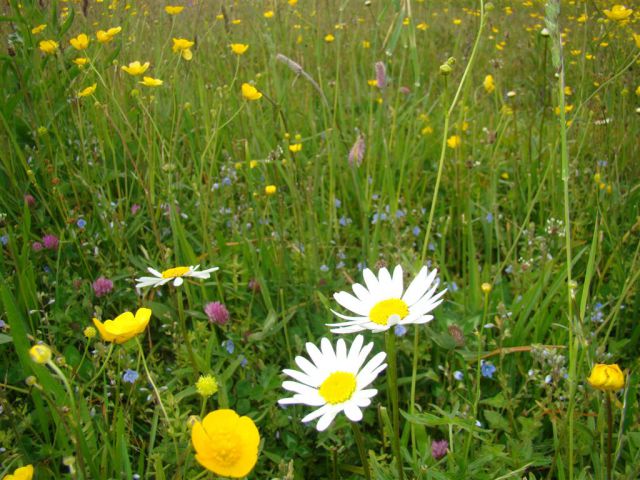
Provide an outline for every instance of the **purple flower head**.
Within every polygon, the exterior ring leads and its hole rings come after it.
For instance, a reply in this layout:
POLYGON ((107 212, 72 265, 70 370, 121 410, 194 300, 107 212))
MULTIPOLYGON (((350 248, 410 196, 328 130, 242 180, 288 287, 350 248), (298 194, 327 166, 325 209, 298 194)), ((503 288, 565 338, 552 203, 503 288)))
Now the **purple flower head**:
POLYGON ((255 293, 259 293, 261 289, 260 283, 255 279, 251 279, 248 283, 248 288, 255 293))
POLYGON ((135 204, 131 206, 131 214, 134 215, 140 210, 141 206, 139 204, 135 204))
POLYGON ((45 249, 55 250, 58 249, 59 244, 59 240, 57 236, 49 234, 45 235, 42 239, 42 243, 45 249))
POLYGON ((443 439, 444 440, 434 440, 431 445, 431 449, 432 457, 437 460, 441 459, 447 454, 448 446, 448 441, 443 439))
POLYGON ((113 290, 113 282, 108 279, 103 277, 99 277, 98 279, 94 281, 92 285, 95 295, 99 297, 106 295, 113 290))
POLYGON ((43 246, 41 242, 40 242, 37 241, 32 243, 32 247, 33 251, 39 251, 43 249, 43 246))
POLYGON ((350 166, 360 166, 364 158, 365 150, 366 148, 364 135, 360 134, 355 142, 351 148, 348 157, 348 161, 350 166))
POLYGON ((230 316, 228 311, 222 303, 218 302, 210 302, 203 308, 208 317, 210 322, 221 326, 227 324, 230 316))
POLYGON ((378 61, 375 65, 376 81, 378 89, 384 89, 387 84, 386 67, 382 61, 378 61))
POLYGON ((30 194, 25 194, 24 196, 24 200, 27 204, 30 208, 31 207, 35 206, 36 201, 34 197, 30 194))

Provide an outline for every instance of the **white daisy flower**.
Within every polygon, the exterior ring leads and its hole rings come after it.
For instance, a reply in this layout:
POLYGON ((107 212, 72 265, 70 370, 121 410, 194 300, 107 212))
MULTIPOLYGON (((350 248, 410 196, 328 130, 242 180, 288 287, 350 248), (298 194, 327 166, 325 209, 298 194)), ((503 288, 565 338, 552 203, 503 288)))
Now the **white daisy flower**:
POLYGON ((343 291, 334 294, 334 299, 343 307, 357 314, 357 316, 347 316, 332 310, 334 314, 347 321, 326 325, 331 327, 331 332, 340 334, 371 330, 375 332, 385 331, 396 325, 421 324, 431 321, 434 317, 428 314, 440 304, 446 289, 436 293, 439 283, 436 268, 429 273, 426 266, 422 268, 403 294, 403 277, 402 268, 398 264, 391 275, 385 267, 380 270, 377 277, 370 269, 364 269, 363 274, 366 287, 356 283, 352 287, 355 296, 347 292, 343 291))
POLYGON ((184 281, 183 277, 189 277, 201 279, 206 279, 210 278, 210 273, 220 269, 217 267, 213 267, 202 271, 198 271, 199 265, 194 266, 180 266, 168 269, 160 272, 150 267, 147 270, 154 276, 150 277, 141 277, 136 279, 137 283, 135 288, 150 287, 158 287, 163 285, 172 281, 175 287, 182 285, 184 281))
POLYGON ((377 389, 365 389, 388 365, 384 363, 386 352, 379 352, 363 366, 367 356, 374 346, 373 342, 363 346, 364 337, 358 334, 348 352, 343 338, 338 340, 335 351, 328 338, 322 338, 320 350, 310 342, 305 345, 311 361, 301 356, 296 357, 295 361, 302 371, 284 369, 284 373, 297 381, 283 381, 283 388, 296 394, 292 397, 278 400, 279 405, 303 404, 319 408, 304 417, 301 422, 308 422, 320 417, 316 427, 319 432, 325 430, 342 410, 351 421, 358 422, 364 417, 361 409, 370 405, 372 399, 377 393, 377 389))

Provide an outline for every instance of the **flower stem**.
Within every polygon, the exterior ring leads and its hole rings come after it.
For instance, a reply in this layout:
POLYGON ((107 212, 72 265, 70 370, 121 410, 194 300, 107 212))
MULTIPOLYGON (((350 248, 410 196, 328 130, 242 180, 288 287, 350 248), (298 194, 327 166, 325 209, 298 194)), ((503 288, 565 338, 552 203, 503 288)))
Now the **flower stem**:
POLYGON ((364 443, 364 438, 360 429, 356 422, 350 422, 351 424, 359 454, 361 459, 364 472, 364 476, 366 480, 370 480, 371 479, 369 466, 367 454, 364 443))
POLYGON ((607 476, 607 480, 611 480, 612 476, 612 440, 613 426, 612 409, 611 392, 606 391, 606 404, 607 426, 607 455, 606 460, 607 476))
POLYGON ((163 414, 168 427, 170 428, 171 424, 167 413, 164 406, 158 390, 153 380, 150 372, 148 368, 146 360, 142 346, 137 336, 135 339, 146 375, 149 382, 154 392, 155 396, 163 414))
POLYGON ((107 356, 104 361, 101 367, 94 377, 84 386, 88 386, 94 383, 93 382, 97 380, 97 379, 103 372, 111 356, 115 346, 114 342, 113 344, 112 342, 107 353, 107 356))
POLYGON ((188 355, 193 368, 193 374, 196 375, 198 374, 199 370, 195 355, 191 344, 188 338, 186 327, 186 322, 185 318, 183 300, 182 292, 179 288, 177 291, 177 304, 179 320, 179 325, 181 332, 182 337, 187 349, 188 355))
POLYGON ((396 341, 394 331, 388 330, 385 334, 387 356, 388 362, 388 366, 386 371, 390 398, 392 409, 392 423, 393 427, 392 444, 393 454, 396 460, 397 470, 397 476, 398 480, 403 480, 404 477, 403 472, 402 460, 400 452, 400 434, 399 415, 398 396, 397 373, 397 368, 396 341))

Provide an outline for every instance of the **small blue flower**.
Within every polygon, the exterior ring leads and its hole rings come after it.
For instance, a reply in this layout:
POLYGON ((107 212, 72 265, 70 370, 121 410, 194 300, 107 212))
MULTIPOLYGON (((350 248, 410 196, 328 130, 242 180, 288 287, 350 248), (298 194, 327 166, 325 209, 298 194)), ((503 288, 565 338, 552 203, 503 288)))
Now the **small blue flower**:
POLYGON ((245 368, 248 363, 248 361, 246 357, 242 356, 241 357, 242 359, 240 365, 245 368))
POLYGON ((344 268, 345 264, 343 261, 341 261, 336 265, 336 269, 339 269, 344 268))
POLYGON ((232 182, 231 178, 227 177, 226 177, 222 180, 222 184, 226 186, 228 186, 232 184, 232 182))
POLYGON ((366 267, 366 263, 364 262, 358 262, 357 265, 357 269, 360 271, 364 270, 366 267))
POLYGON ((493 378, 493 376, 496 371, 496 367, 490 362, 485 362, 483 359, 481 362, 481 373, 483 377, 488 378, 493 378))
POLYGON ((460 371, 455 371, 453 375, 454 378, 458 381, 462 381, 464 377, 464 374, 460 371))
POLYGON ((8 244, 9 240, 9 239, 8 235, 2 235, 0 238, 0 243, 5 246, 8 244))
POLYGON ((123 375, 123 381, 129 383, 133 384, 139 378, 139 374, 137 371, 130 369, 126 369, 123 375))
POLYGON ((417 237, 419 235, 421 231, 420 227, 416 226, 412 229, 412 234, 417 237))
POLYGON ((329 267, 326 265, 324 264, 320 266, 320 271, 325 272, 329 271, 329 267))
POLYGON ((0 319, 0 329, 2 329, 6 328, 6 325, 5 321, 0 319))
POLYGON ((395 214, 395 217, 398 219, 404 217, 406 215, 404 211, 402 210, 397 210, 395 214))
POLYGON ((87 223, 85 219, 81 218, 77 220, 76 224, 78 228, 83 229, 85 228, 87 223))
POLYGON ((340 200, 336 198, 334 201, 334 204, 335 208, 340 208, 341 206, 341 200, 340 200))
POLYGON ((226 339, 222 344, 222 346, 226 349, 229 354, 231 354, 234 352, 235 348, 235 346, 232 340, 230 339, 226 339))
POLYGON ((487 223, 492 223, 494 218, 492 213, 490 212, 486 215, 485 219, 487 223))
POLYGON ((399 324, 394 327, 394 332, 396 336, 400 337, 404 336, 407 332, 407 328, 403 325, 399 325, 399 324))

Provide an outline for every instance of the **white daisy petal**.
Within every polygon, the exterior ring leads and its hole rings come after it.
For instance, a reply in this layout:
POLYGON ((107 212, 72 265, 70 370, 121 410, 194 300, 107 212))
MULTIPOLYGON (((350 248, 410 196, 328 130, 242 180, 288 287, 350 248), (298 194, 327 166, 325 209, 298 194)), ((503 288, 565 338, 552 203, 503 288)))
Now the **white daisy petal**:
POLYGON ((340 327, 332 328, 331 327, 330 332, 338 334, 346 334, 355 333, 367 330, 366 328, 360 325, 353 325, 351 326, 340 327))
POLYGON ((377 292, 379 284, 377 277, 373 273, 370 269, 363 269, 363 276, 366 286, 370 293, 377 292))
POLYGON ((163 278, 161 273, 158 271, 150 267, 147 270, 153 275, 156 277, 161 278, 163 278))
POLYGON ((368 315, 370 309, 362 302, 356 297, 346 292, 342 291, 334 294, 334 299, 342 306, 348 310, 360 315, 368 315))
POLYGON ((302 423, 306 423, 315 419, 323 415, 327 412, 331 410, 333 406, 329 404, 325 404, 325 405, 318 409, 310 413, 301 419, 302 423))
POLYGON ((393 298, 399 298, 402 296, 403 288, 403 276, 402 267, 398 264, 393 271, 392 284, 392 288, 390 294, 393 298))
POLYGON ((347 417, 352 421, 356 422, 362 420, 363 414, 359 407, 354 403, 350 403, 345 405, 344 412, 347 417))
POLYGON ((336 364, 336 359, 335 352, 332 346, 330 341, 326 337, 321 339, 321 349, 325 362, 332 364, 336 364))
POLYGON ((368 321, 368 317, 358 316, 347 316, 333 310, 330 311, 340 318, 347 320, 356 321, 356 320, 361 321, 368 321))
POLYGON ((352 289, 354 293, 357 297, 362 303, 366 304, 370 303, 371 299, 371 296, 369 292, 365 287, 360 284, 356 283, 352 284, 352 289))
POLYGON ((333 421, 338 412, 336 411, 329 411, 324 414, 317 423, 316 428, 319 432, 326 430, 333 421))
POLYGON ((323 363, 324 359, 322 352, 311 342, 307 342, 306 347, 308 353, 316 368, 321 368, 323 363))
POLYGON ((318 387, 317 383, 313 377, 305 373, 294 370, 288 369, 284 369, 282 372, 289 376, 301 383, 313 387, 318 387))
POLYGON ((378 278, 380 287, 385 289, 385 290, 389 288, 390 287, 392 282, 390 273, 385 267, 381 268, 378 274, 378 278))
POLYGON ((183 284, 184 281, 182 277, 176 277, 173 283, 174 286, 177 287, 183 284))

